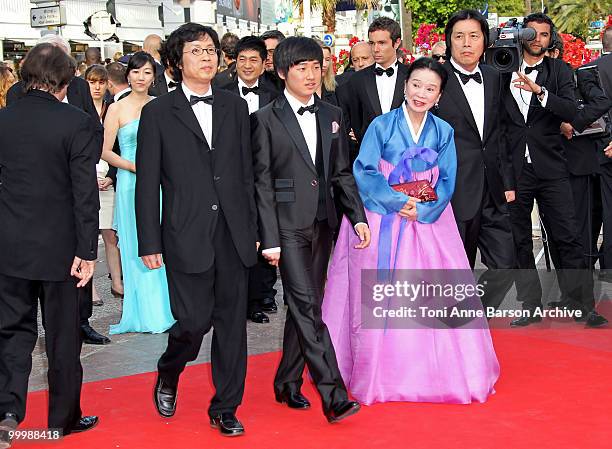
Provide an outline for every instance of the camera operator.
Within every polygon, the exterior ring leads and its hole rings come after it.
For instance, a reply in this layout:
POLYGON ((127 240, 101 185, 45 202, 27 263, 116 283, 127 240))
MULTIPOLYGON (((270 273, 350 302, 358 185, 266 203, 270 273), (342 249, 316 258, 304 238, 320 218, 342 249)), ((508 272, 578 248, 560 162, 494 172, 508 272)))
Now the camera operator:
POLYGON ((605 319, 594 310, 592 280, 584 262, 582 246, 577 235, 571 189, 559 130, 562 121, 571 122, 575 119, 577 108, 574 96, 574 85, 572 72, 562 61, 544 57, 550 47, 554 26, 552 20, 546 15, 538 13, 527 16, 523 26, 533 28, 536 34, 534 39, 523 43, 523 60, 519 71, 505 77, 506 87, 505 93, 506 119, 508 148, 511 153, 516 182, 516 200, 509 205, 519 269, 529 270, 516 278, 517 294, 524 310, 533 312, 511 322, 511 326, 525 326, 542 320, 534 312, 542 307, 542 289, 536 268, 533 250, 531 213, 536 199, 542 213, 548 218, 550 238, 558 248, 560 259, 560 268, 566 270, 576 270, 564 280, 562 288, 568 300, 568 307, 581 310, 586 316, 586 326, 599 326, 606 323, 605 319))

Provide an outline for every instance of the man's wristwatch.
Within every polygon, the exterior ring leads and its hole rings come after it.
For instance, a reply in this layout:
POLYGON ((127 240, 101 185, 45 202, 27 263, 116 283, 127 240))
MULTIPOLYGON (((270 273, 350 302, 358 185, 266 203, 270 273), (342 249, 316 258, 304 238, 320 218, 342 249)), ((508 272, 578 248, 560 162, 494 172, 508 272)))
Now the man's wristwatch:
POLYGON ((546 92, 546 88, 543 86, 541 86, 541 88, 540 93, 539 93, 536 95, 538 99, 538 100, 542 101, 544 96, 546 92))

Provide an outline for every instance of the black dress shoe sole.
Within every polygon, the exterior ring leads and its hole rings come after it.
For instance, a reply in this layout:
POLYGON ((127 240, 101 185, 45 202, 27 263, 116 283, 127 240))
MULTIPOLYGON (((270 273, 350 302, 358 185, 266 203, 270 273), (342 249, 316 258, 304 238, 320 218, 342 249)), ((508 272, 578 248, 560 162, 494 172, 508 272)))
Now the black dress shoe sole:
POLYGON ((357 413, 361 408, 362 407, 358 404, 349 409, 344 413, 336 417, 329 417, 327 418, 330 424, 333 424, 343 420, 357 413))
POLYGON ((98 340, 84 339, 83 342, 84 344, 97 345, 106 345, 111 343, 110 339, 106 340, 98 340))
POLYGON ((157 396, 158 388, 158 382, 156 382, 153 393, 153 396, 155 408, 159 415, 163 418, 169 418, 173 417, 176 411, 176 395, 175 398, 175 407, 174 411, 168 412, 164 412, 160 407, 157 396))
POLYGON ((280 404, 286 404, 288 408, 290 408, 294 410, 306 410, 310 409, 311 405, 309 404, 300 405, 300 406, 295 405, 291 404, 286 400, 277 398, 276 401, 280 404))
POLYGON ((523 321, 519 322, 518 320, 512 321, 510 324, 511 327, 525 327, 534 324, 539 323, 543 320, 539 319, 530 319, 527 321, 523 321))
POLYGON ((98 420, 100 419, 96 420, 94 424, 89 427, 82 429, 75 429, 71 430, 71 433, 82 433, 90 430, 94 428, 98 425, 100 420, 98 420))
POLYGON ((227 437, 235 437, 243 435, 245 433, 244 429, 240 430, 232 431, 227 431, 222 429, 220 425, 212 422, 211 421, 210 426, 213 428, 219 430, 221 435, 227 437))
POLYGON ((609 321, 605 320, 601 322, 592 323, 588 323, 590 322, 586 321, 585 326, 591 328, 600 328, 605 326, 609 323, 607 322, 609 321))

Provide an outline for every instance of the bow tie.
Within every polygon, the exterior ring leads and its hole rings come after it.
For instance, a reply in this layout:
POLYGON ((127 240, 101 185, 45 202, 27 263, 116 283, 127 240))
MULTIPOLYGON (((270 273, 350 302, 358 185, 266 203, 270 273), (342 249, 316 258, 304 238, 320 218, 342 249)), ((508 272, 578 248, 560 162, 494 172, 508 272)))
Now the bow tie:
POLYGON ((244 86, 241 87, 242 93, 242 95, 245 96, 250 93, 252 93, 258 95, 259 95, 259 86, 255 86, 251 88, 244 86))
POLYGON ((207 96, 203 97, 200 97, 192 95, 190 97, 190 105, 193 106, 199 102, 201 101, 209 105, 212 105, 214 96, 212 95, 207 96))
POLYGON ((389 77, 393 76, 394 72, 394 68, 392 66, 385 69, 384 69, 381 67, 376 67, 374 70, 374 71, 377 76, 381 76, 384 74, 385 74, 389 77))
POLYGON ((543 67, 542 64, 538 64, 538 65, 531 67, 525 67, 524 73, 527 74, 527 75, 534 71, 541 72, 543 71, 543 67))
POLYGON ((180 84, 174 81, 169 81, 168 84, 168 88, 170 89, 175 88, 180 84))
POLYGON ((459 76, 461 80, 464 85, 468 83, 470 79, 472 79, 479 84, 482 84, 482 78, 480 72, 477 72, 473 74, 466 74, 454 69, 454 70, 459 76))
POLYGON ((303 115, 305 112, 309 112, 312 114, 316 113, 319 109, 319 107, 314 104, 312 104, 312 105, 304 107, 305 106, 300 107, 297 112, 298 112, 299 115, 303 115))

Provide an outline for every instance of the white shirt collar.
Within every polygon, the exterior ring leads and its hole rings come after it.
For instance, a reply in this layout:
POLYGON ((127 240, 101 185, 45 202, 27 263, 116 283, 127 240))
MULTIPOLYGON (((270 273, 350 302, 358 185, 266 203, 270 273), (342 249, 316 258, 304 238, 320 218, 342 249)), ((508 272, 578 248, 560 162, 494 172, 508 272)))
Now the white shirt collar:
MULTIPOLYGON (((398 60, 396 58, 395 61, 388 67, 393 67, 395 69, 398 64, 398 60)), ((376 62, 375 67, 380 67, 384 69, 386 69, 383 66, 376 62)))
POLYGON ((468 71, 460 66, 455 60, 451 57, 450 61, 454 68, 458 71, 464 74, 470 75, 481 72, 479 65, 479 63, 473 71, 468 71))
POLYGON ((308 104, 304 104, 299 100, 289 93, 287 89, 285 89, 284 94, 288 101, 291 107, 296 115, 300 107, 307 106, 314 104, 314 95, 312 95, 307 103, 308 104))
POLYGON ((115 94, 113 98, 114 102, 117 102, 119 99, 123 94, 131 91, 131 89, 132 88, 128 87, 115 94))
MULTIPOLYGON (((238 82, 238 87, 240 92, 242 91, 241 87, 249 87, 243 82, 239 76, 237 76, 238 82)), ((257 87, 258 87, 259 83, 259 79, 257 79, 253 86, 250 87, 257 87)))
POLYGON ((411 120, 409 116, 406 104, 404 103, 402 106, 402 111, 403 109, 405 119, 407 123, 410 133, 415 145, 417 145, 429 115, 429 112, 426 113, 420 125, 419 129, 415 131, 412 124, 411 120))
POLYGON ((544 58, 543 58, 535 64, 534 65, 530 65, 525 62, 525 60, 522 61, 521 68, 521 72, 524 72, 525 68, 528 67, 535 67, 543 63, 544 58))
POLYGON ((164 76, 167 86, 169 83, 170 82, 174 82, 174 79, 167 75, 166 71, 164 71, 164 76))
POLYGON ((205 96, 212 95, 212 87, 213 86, 209 85, 208 91, 202 95, 196 93, 192 91, 187 87, 185 83, 180 83, 181 87, 188 101, 190 101, 190 97, 193 96, 191 95, 200 97, 205 96))

